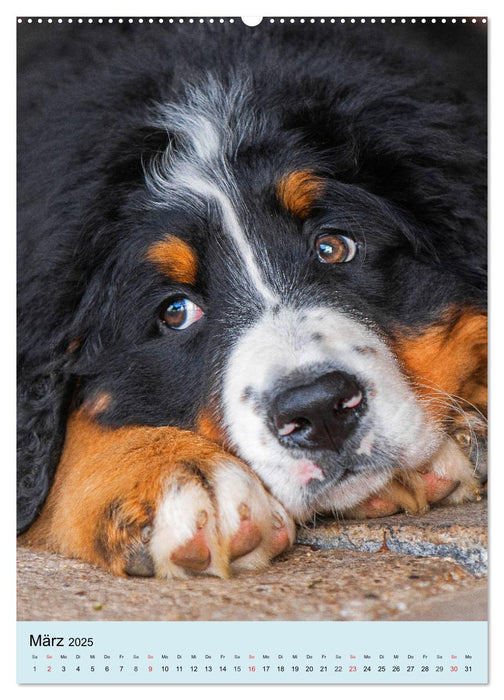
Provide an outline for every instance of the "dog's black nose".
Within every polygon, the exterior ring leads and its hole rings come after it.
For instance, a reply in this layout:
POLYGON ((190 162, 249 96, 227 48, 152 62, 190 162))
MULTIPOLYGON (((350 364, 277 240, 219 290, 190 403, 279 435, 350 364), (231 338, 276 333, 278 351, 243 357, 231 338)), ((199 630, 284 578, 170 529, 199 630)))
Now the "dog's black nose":
POLYGON ((365 408, 364 392, 355 377, 341 371, 334 371, 323 375, 309 382, 296 385, 280 392, 272 400, 269 415, 273 428, 282 443, 307 449, 323 449, 340 450, 342 445, 355 428, 365 408))

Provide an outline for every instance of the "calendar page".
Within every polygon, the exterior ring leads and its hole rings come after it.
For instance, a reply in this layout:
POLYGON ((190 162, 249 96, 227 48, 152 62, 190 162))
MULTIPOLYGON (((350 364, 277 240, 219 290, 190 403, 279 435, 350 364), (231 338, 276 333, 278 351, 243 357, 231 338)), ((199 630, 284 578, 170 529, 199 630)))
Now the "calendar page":
POLYGON ((487 684, 487 240, 486 225, 487 19, 483 17, 322 17, 18 16, 18 332, 17 679, 19 684, 487 684))

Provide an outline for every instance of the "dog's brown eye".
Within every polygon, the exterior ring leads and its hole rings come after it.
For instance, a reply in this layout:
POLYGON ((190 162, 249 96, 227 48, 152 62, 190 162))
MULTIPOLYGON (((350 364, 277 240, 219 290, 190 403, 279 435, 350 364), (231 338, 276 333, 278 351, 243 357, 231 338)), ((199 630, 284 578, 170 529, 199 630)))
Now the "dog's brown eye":
POLYGON ((348 262, 354 258, 357 251, 357 244, 353 239, 338 233, 331 232, 319 235, 316 240, 315 246, 319 261, 330 264, 335 263, 341 263, 348 262))
POLYGON ((175 330, 184 330, 200 319, 203 315, 202 309, 192 301, 185 297, 173 297, 166 302, 161 311, 161 320, 164 325, 175 330))

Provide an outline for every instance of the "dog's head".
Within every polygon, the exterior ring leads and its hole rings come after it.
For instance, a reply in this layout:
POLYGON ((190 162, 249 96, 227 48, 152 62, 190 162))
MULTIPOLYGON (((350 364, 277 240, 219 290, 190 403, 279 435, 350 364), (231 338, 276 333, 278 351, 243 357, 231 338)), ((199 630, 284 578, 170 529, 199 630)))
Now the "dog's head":
MULTIPOLYGON (((372 145, 357 165, 350 162, 352 154, 344 132, 338 133, 338 157, 331 160, 329 146, 292 123, 292 114, 280 106, 269 112, 260 108, 242 80, 226 88, 212 80, 203 87, 190 87, 178 103, 158 105, 153 124, 170 141, 144 164, 140 188, 129 191, 120 220, 123 229, 104 259, 109 278, 100 269, 90 327, 78 329, 86 340, 75 370, 83 379, 80 398, 89 414, 106 423, 174 424, 197 430, 222 442, 249 463, 275 495, 301 520, 315 510, 349 508, 386 482, 395 470, 416 468, 427 462, 441 444, 454 405, 450 395, 460 395, 483 361, 484 319, 467 300, 469 284, 462 271, 460 252, 425 226, 418 187, 440 174, 406 159, 387 172, 386 156, 376 164, 372 145), (406 197, 412 196, 415 211, 406 209, 406 197)), ((125 171, 110 163, 116 177, 125 171)), ((467 399, 478 401, 477 388, 467 399)))

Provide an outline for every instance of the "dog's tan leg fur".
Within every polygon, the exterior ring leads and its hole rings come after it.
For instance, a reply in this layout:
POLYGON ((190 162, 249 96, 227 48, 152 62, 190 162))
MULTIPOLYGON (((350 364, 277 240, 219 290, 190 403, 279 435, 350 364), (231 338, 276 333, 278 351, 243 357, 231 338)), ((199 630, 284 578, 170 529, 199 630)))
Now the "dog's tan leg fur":
POLYGON ((65 445, 54 483, 40 517, 23 537, 25 542, 100 565, 121 576, 138 566, 132 565, 153 539, 153 549, 149 552, 156 574, 163 576, 185 575, 189 571, 200 571, 225 576, 229 574, 231 561, 238 568, 258 568, 293 542, 294 527, 282 507, 264 491, 257 479, 244 464, 224 451, 216 444, 194 433, 175 428, 125 427, 115 429, 99 426, 82 409, 69 419, 65 445), (224 488, 228 474, 243 487, 243 500, 234 504, 224 488), (166 528, 170 518, 169 511, 158 517, 160 506, 176 511, 176 527, 188 536, 174 537, 166 528), (184 497, 191 493, 189 505, 179 513, 184 497))

